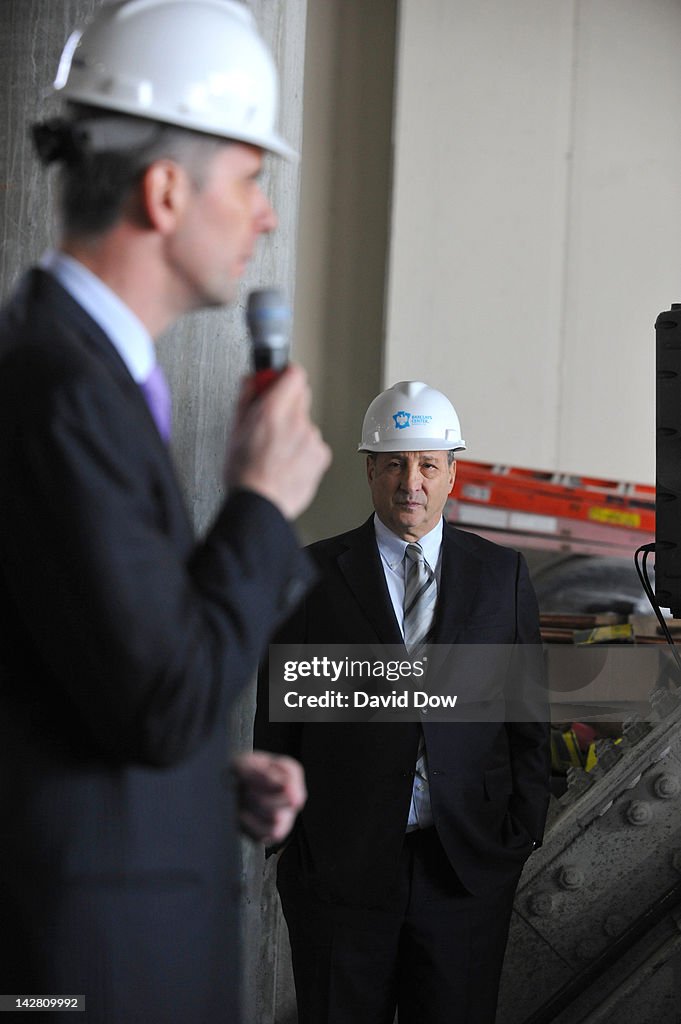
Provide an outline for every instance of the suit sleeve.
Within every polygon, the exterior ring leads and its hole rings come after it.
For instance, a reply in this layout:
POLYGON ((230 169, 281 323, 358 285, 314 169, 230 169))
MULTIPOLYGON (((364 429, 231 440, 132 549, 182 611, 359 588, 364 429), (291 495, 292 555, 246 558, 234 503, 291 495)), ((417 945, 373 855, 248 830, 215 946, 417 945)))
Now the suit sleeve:
POLYGON ((510 813, 524 828, 537 845, 541 844, 550 796, 550 719, 548 703, 543 700, 544 681, 538 606, 525 561, 519 554, 516 588, 516 640, 519 645, 533 645, 525 662, 525 670, 529 675, 528 683, 531 691, 530 714, 527 721, 511 721, 507 723, 513 781, 513 794, 509 807, 510 813))
MULTIPOLYGON (((291 722, 271 722, 269 715, 269 659, 267 655, 261 662, 258 673, 257 698, 253 742, 254 748, 267 750, 300 759, 301 751, 302 724, 291 722)), ((306 637, 307 603, 305 598, 298 605, 293 613, 272 638, 271 644, 284 644, 299 645, 305 642, 306 637)))
POLYGON ((30 653, 31 682, 41 703, 40 687, 48 687, 63 716, 70 715, 98 753, 153 765, 168 765, 188 756, 218 724, 224 727, 229 702, 249 679, 271 633, 301 595, 313 573, 288 524, 273 505, 254 493, 236 492, 224 504, 205 540, 193 548, 178 493, 167 485, 172 476, 159 449, 139 434, 139 419, 126 417, 126 405, 117 389, 86 373, 55 380, 65 370, 60 363, 46 369, 42 360, 37 369, 44 378, 31 382, 24 395, 21 375, 7 371, 0 397, 0 473, 5 491, 0 506, 0 564, 8 605, 30 653))

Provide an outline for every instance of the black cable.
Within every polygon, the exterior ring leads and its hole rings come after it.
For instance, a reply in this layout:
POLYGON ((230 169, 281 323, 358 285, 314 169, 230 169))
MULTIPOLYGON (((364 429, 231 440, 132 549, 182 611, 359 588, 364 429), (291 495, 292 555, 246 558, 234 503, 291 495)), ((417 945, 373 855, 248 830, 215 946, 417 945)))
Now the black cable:
POLYGON ((666 640, 671 647, 673 655, 680 673, 681 673, 681 660, 673 638, 658 603, 648 576, 647 565, 648 554, 655 551, 655 543, 651 542, 638 548, 635 553, 634 558, 636 570, 645 593, 657 617, 666 640), (639 556, 643 551, 642 567, 639 566, 639 556))

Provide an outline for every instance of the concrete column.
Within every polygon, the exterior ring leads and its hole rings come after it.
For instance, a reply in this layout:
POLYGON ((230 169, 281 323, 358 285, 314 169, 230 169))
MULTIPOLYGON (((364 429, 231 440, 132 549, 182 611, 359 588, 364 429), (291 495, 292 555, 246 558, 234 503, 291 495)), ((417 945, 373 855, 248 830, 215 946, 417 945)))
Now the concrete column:
MULTIPOLYGON (((229 428, 240 380, 249 365, 249 351, 242 319, 246 293, 252 287, 276 283, 292 296, 300 168, 269 157, 263 183, 279 214, 279 227, 274 237, 261 242, 243 285, 239 302, 232 309, 194 314, 175 327, 159 344, 159 355, 173 388, 175 415, 173 450, 195 527, 200 532, 206 528, 224 494, 222 471, 229 428)), ((33 153, 27 125, 58 112, 58 104, 47 94, 67 35, 98 6, 97 0, 5 0, 0 7, 0 91, 6 100, 0 127, 0 209, 2 240, 0 255, 0 296, 6 296, 23 269, 36 260, 57 237, 53 216, 54 176, 41 168, 33 153)), ((300 149, 302 132, 302 92, 307 0, 251 0, 250 6, 274 52, 281 73, 282 91, 281 131, 289 142, 300 149)), ((245 1020, 265 1022, 271 1018, 274 981, 261 975, 261 935, 265 944, 262 962, 267 969, 273 962, 269 935, 276 948, 278 911, 270 889, 264 898, 269 909, 261 916, 262 852, 244 843, 244 950, 245 1020)), ((245 695, 233 718, 231 746, 250 746, 253 705, 253 693, 245 695)))
POLYGON ((315 540, 359 525, 371 508, 362 457, 356 454, 364 411, 382 387, 385 291, 392 173, 393 75, 398 0, 311 0, 308 4, 300 232, 296 286, 295 355, 309 370, 314 388, 314 413, 334 454, 334 461, 310 510, 301 519, 305 540, 315 540))
POLYGON ((65 0, 59 3, 45 3, 40 0, 6 0, 0 7, 0 86, 4 100, 0 131, 0 231, 3 237, 0 252, 0 295, 4 298, 27 265, 36 260, 55 237, 53 221, 54 176, 46 174, 35 157, 28 129, 30 124, 55 114, 59 106, 45 93, 54 77, 62 47, 72 28, 83 20, 96 6, 95 0, 65 0))

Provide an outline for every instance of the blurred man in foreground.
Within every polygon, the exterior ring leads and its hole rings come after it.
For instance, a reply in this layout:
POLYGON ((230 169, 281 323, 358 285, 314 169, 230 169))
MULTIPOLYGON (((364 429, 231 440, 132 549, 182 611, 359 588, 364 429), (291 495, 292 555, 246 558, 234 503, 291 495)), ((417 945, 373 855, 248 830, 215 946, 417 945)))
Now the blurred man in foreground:
POLYGON ((258 184, 264 153, 291 154, 275 129, 277 82, 273 62, 246 8, 229 0, 127 0, 99 7, 91 24, 68 41, 55 84, 66 101, 64 116, 35 128, 41 158, 60 164, 62 234, 59 246, 25 276, 0 315, 0 605, 4 630, 0 655, 1 786, 0 911, 3 927, 0 992, 31 994, 84 994, 88 1022, 191 1024, 238 1021, 237 865, 232 772, 237 772, 243 827, 260 839, 282 838, 305 797, 302 775, 295 763, 264 754, 244 755, 230 768, 226 746, 229 705, 247 681, 273 630, 304 592, 313 574, 289 524, 311 501, 330 454, 309 418, 309 393, 302 370, 292 366, 260 399, 241 404, 225 475, 230 493, 205 539, 196 544, 168 452, 170 398, 153 342, 183 313, 231 301, 260 234, 274 230, 277 217, 258 184))

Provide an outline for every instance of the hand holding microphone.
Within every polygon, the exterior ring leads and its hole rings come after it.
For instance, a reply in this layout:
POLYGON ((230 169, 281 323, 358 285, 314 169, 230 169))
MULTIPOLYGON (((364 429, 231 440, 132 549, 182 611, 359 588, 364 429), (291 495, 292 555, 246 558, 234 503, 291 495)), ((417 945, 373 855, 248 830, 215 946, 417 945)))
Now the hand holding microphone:
POLYGON ((299 365, 288 366, 290 310, 281 292, 275 289, 263 289, 249 295, 246 318, 252 342, 254 374, 247 379, 234 430, 227 470, 227 481, 230 486, 247 488, 271 500, 289 520, 297 517, 312 501, 321 478, 331 461, 331 453, 309 415, 311 396, 305 373, 299 365))

